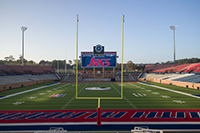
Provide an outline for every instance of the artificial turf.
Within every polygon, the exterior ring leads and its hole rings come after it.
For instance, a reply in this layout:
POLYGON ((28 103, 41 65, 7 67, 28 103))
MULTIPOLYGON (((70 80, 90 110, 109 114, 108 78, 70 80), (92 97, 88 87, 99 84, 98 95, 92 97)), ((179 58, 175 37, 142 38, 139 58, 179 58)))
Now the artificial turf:
MULTIPOLYGON (((3 99, 0 100, 0 110, 50 110, 73 109, 96 109, 98 105, 97 99, 76 99, 76 88, 75 84, 71 83, 67 84, 59 84, 61 83, 50 86, 46 84, 39 84, 27 87, 23 87, 9 90, 4 92, 0 92, 0 96, 5 96, 16 93, 35 88, 42 86, 46 86, 45 88, 40 89, 22 94, 21 94, 3 99), (49 97, 54 94, 67 94, 62 97, 49 97)), ((200 109, 200 99, 169 91, 160 89, 142 84, 138 83, 124 83, 123 95, 123 99, 101 99, 101 108, 104 109, 200 109)), ((78 97, 121 97, 121 88, 120 83, 111 82, 113 83, 80 83, 78 86, 78 97), (109 90, 99 91, 95 91, 85 90, 86 87, 110 87, 113 89, 109 90)), ((195 95, 200 95, 200 91, 197 90, 169 85, 165 85, 157 83, 150 83, 159 86, 195 95)))

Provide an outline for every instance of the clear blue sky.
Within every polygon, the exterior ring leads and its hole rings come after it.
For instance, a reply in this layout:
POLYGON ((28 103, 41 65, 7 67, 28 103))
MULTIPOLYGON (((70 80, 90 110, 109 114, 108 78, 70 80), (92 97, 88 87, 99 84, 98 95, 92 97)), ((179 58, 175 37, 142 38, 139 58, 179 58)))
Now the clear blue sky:
POLYGON ((51 61, 55 59, 64 60, 66 55, 67 60, 71 59, 75 59, 76 29, 76 15, 79 14, 79 56, 81 51, 91 51, 93 46, 99 43, 105 46, 105 50, 110 51, 117 51, 119 56, 118 62, 121 62, 121 44, 122 22, 122 15, 125 14, 124 62, 131 60, 135 63, 147 63, 164 62, 169 60, 173 61, 173 34, 169 27, 171 25, 178 25, 176 32, 176 58, 179 59, 196 57, 200 59, 200 0, 0 0, 0 60, 7 56, 12 55, 17 59, 21 53, 21 26, 26 26, 29 28, 25 32, 25 59, 32 60, 38 62, 42 59, 51 61))

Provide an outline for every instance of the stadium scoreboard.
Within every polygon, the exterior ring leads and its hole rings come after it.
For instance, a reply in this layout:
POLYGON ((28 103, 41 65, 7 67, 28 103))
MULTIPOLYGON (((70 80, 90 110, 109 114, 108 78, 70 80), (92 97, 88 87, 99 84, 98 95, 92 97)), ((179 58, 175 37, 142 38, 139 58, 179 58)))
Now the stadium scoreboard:
POLYGON ((81 52, 81 67, 84 68, 90 68, 97 67, 99 68, 104 67, 113 68, 117 66, 117 52, 104 52, 104 46, 102 46, 98 44, 99 45, 94 46, 93 48, 93 52, 81 52))

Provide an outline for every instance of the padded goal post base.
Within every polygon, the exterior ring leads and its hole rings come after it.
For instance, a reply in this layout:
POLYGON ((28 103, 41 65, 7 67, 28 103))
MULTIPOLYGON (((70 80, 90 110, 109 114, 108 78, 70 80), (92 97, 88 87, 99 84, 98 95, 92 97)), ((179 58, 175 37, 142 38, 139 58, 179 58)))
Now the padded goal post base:
POLYGON ((99 106, 97 109, 97 126, 101 126, 101 108, 99 106))

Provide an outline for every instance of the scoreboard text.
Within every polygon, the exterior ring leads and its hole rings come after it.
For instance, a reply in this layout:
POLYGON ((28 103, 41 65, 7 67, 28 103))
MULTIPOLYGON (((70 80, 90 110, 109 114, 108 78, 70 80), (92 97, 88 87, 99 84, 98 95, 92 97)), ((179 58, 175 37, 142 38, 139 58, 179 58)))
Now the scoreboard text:
POLYGON ((81 67, 85 68, 98 67, 110 67, 112 68, 117 66, 116 61, 116 52, 105 52, 104 56, 94 56, 92 52, 82 52, 81 55, 81 67))

